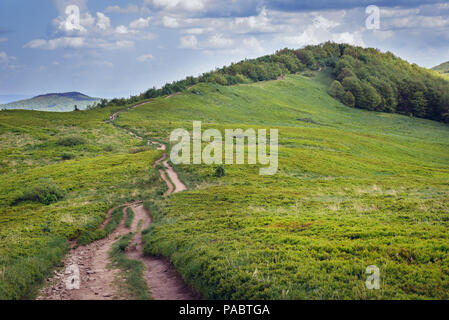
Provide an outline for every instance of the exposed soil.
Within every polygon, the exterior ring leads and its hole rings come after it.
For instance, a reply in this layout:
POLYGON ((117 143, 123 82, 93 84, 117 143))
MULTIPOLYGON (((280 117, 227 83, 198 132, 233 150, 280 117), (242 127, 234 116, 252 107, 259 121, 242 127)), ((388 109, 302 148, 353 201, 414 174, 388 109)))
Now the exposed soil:
MULTIPOLYGON (((143 261, 146 267, 145 277, 148 285, 151 290, 152 297, 156 300, 195 300, 201 298, 191 288, 187 286, 180 275, 176 271, 169 260, 167 258, 161 257, 145 256, 143 252, 143 246, 141 233, 139 230, 132 240, 126 255, 132 259, 137 259, 143 261)), ((133 229, 137 229, 140 221, 143 229, 146 229, 151 223, 151 217, 142 205, 138 206, 132 207, 135 213, 135 219, 133 223, 133 229)))
MULTIPOLYGON (((114 282, 119 275, 121 271, 108 268, 109 260, 109 252, 118 238, 130 232, 125 226, 123 219, 115 231, 105 238, 85 246, 81 246, 71 250, 64 262, 64 268, 59 272, 55 272, 53 279, 48 279, 49 285, 42 290, 37 300, 106 300, 121 299, 120 294, 118 289, 114 282), (75 274, 73 270, 79 270, 79 289, 73 290, 67 290, 66 282, 75 274), (72 272, 68 271, 72 269, 72 272)), ((108 212, 108 220, 113 209, 108 212)))

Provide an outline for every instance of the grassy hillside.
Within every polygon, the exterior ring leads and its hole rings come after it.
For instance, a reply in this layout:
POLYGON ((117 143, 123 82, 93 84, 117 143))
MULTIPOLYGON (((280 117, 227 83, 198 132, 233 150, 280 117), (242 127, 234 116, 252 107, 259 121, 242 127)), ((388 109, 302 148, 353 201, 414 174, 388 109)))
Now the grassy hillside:
POLYGON ((449 76, 449 62, 445 62, 431 69, 443 74, 441 75, 449 76))
POLYGON ((431 69, 442 73, 449 73, 449 62, 444 62, 446 63, 443 63, 431 69))
MULTIPOLYGON (((288 74, 296 74, 300 72, 330 70, 334 81, 328 84, 329 93, 347 106, 373 111, 402 114, 449 123, 449 82, 445 79, 426 69, 407 62, 389 52, 384 53, 376 49, 370 48, 355 47, 350 45, 328 42, 320 45, 310 46, 298 50, 284 49, 273 54, 250 60, 246 60, 205 73, 198 77, 188 77, 184 80, 168 83, 159 89, 151 88, 139 96, 128 99, 115 99, 109 102, 110 105, 116 105, 183 92, 199 83, 208 83, 226 85, 244 84, 279 79, 288 74)), ((104 107, 103 103, 98 107, 104 107)))
POLYGON ((150 197, 154 188, 158 186, 158 173, 149 165, 160 156, 160 151, 143 149, 141 141, 105 122, 113 109, 99 111, 63 113, 53 113, 22 111, 0 111, 0 118, 0 224, 0 299, 20 299, 32 297, 35 289, 53 267, 59 265, 68 244, 67 240, 79 238, 81 242, 86 243, 100 236, 97 229, 104 219, 108 210, 114 206, 130 201, 150 197), (62 199, 51 198, 56 194, 55 190, 60 192, 62 199))
POLYGON ((54 93, 37 96, 33 98, 6 104, 0 105, 0 109, 5 109, 12 110, 16 109, 45 111, 60 112, 66 112, 73 111, 76 104, 79 110, 84 110, 89 106, 94 104, 100 102, 100 99, 87 96, 78 92, 70 92, 68 93, 54 93))
POLYGON ((215 178, 215 166, 180 166, 176 168, 190 190, 165 199, 155 198, 154 191, 162 184, 151 165, 161 152, 144 148, 141 141, 105 122, 117 106, 64 114, 21 111, 0 111, 0 173, 2 181, 0 196, 0 298, 20 298, 32 296, 32 290, 60 260, 69 240, 80 236, 83 241, 96 239, 96 230, 107 210, 118 204, 137 199, 150 200, 155 222, 145 234, 146 253, 167 255, 187 281, 207 298, 240 299, 326 299, 449 298, 449 207, 449 127, 441 123, 394 114, 378 113, 347 107, 330 96, 327 91, 334 78, 327 70, 288 76, 283 80, 229 86, 201 83, 172 98, 159 97, 147 104, 120 115, 117 124, 149 137, 166 142, 172 129, 183 128, 191 130, 192 120, 202 120, 204 128, 280 128, 280 170, 276 176, 260 176, 256 166, 225 166, 226 177, 215 178), (365 286, 367 265, 376 265, 381 269, 382 287, 380 291, 368 291, 365 286), (26 200, 32 192, 45 196, 32 201, 26 200))
POLYGON ((449 225, 449 179, 448 126, 437 122, 384 113, 377 113, 350 108, 331 98, 326 92, 332 77, 322 71, 313 78, 293 74, 284 80, 229 87, 202 83, 187 93, 167 99, 162 98, 121 116, 119 123, 154 138, 165 139, 173 128, 191 129, 192 120, 202 120, 204 128, 280 128, 280 170, 276 176, 259 176, 257 166, 225 166, 226 177, 214 178, 215 166, 181 166, 177 168, 192 190, 156 203, 160 210, 152 209, 156 219, 146 236, 148 253, 169 256, 183 276, 207 298, 221 299, 382 299, 449 298, 449 246, 447 229, 449 225), (367 265, 376 265, 381 269, 382 289, 370 291, 365 287, 367 265))

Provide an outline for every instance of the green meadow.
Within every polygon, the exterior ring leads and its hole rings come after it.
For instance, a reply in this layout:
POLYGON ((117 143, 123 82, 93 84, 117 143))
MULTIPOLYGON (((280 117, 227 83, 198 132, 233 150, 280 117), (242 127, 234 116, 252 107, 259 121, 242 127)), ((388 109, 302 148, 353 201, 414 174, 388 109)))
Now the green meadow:
POLYGON ((347 107, 326 93, 333 78, 326 71, 309 73, 288 76, 284 80, 227 86, 203 83, 171 98, 159 97, 142 106, 120 114, 114 126, 106 122, 117 107, 62 114, 20 111, 0 111, 0 299, 30 299, 47 274, 58 265, 67 249, 68 240, 80 239, 83 244, 103 236, 97 229, 111 208, 135 200, 146 200, 155 221, 144 233, 146 253, 168 256, 187 282, 207 299, 449 299, 449 128, 447 124, 395 114, 378 113, 347 107), (152 165, 163 153, 149 148, 122 128, 130 130, 142 136, 166 143, 173 128, 184 128, 191 131, 193 120, 203 122, 203 129, 279 129, 279 172, 273 176, 259 176, 259 165, 224 165, 225 177, 216 177, 216 166, 196 165, 174 166, 190 190, 166 198, 160 197, 163 184, 152 165), (367 290, 365 269, 371 265, 379 266, 381 274, 381 290, 367 290))
POLYGON ((98 239, 114 229, 120 220, 107 227, 105 233, 97 230, 110 208, 127 202, 150 197, 159 179, 156 171, 151 169, 151 164, 162 155, 160 151, 148 150, 137 152, 143 143, 105 121, 113 109, 99 111, 65 113, 52 113, 21 111, 0 111, 0 180, 0 299, 25 299, 33 297, 44 279, 53 268, 59 266, 68 246, 68 240, 77 240, 82 244, 98 239), (53 199, 54 190, 59 190, 61 198, 53 199))
POLYGON ((216 166, 176 166, 178 171, 191 190, 157 202, 157 210, 153 208, 155 222, 145 236, 147 253, 168 256, 187 282, 209 299, 449 299, 449 293, 449 145, 449 127, 441 123, 394 114, 376 113, 346 107, 326 94, 330 79, 324 71, 313 76, 291 75, 284 80, 234 86, 199 84, 195 89, 169 99, 161 98, 120 116, 118 123, 148 137, 166 141, 172 129, 183 128, 192 131, 192 120, 202 120, 204 129, 279 128, 279 173, 274 176, 260 176, 258 166, 242 165, 226 165, 224 178, 215 178, 216 166), (370 265, 379 266, 381 274, 381 290, 368 290, 365 285, 366 269, 370 265))

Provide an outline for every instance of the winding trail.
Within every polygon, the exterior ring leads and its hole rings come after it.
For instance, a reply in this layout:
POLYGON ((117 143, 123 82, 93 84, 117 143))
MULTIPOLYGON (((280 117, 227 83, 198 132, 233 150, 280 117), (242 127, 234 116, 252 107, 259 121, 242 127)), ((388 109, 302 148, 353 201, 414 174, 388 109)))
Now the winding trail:
MULTIPOLYGON (((64 268, 59 272, 55 272, 53 278, 47 279, 48 285, 42 289, 37 300, 115 300, 128 298, 120 290, 118 283, 123 282, 123 272, 110 266, 109 254, 114 243, 123 236, 130 232, 135 233, 126 253, 129 258, 142 261, 146 267, 145 278, 152 297, 157 300, 196 300, 202 298, 190 288, 176 271, 168 258, 145 256, 141 232, 149 227, 152 222, 150 214, 144 207, 141 201, 122 205, 124 214, 121 222, 114 232, 105 238, 87 245, 72 249, 64 261, 64 268), (131 208, 135 213, 135 217, 131 229, 126 228, 125 224, 127 208, 131 208)), ((177 174, 168 162, 166 152, 162 157, 154 163, 154 167, 158 167, 162 179, 167 185, 168 189, 165 196, 187 190, 186 186, 182 183, 177 174)), ((149 140, 147 145, 156 145, 158 150, 166 151, 166 146, 158 142, 149 140)), ((124 111, 120 111, 111 115, 110 120, 113 125, 119 114, 124 111)), ((104 228, 109 220, 114 208, 109 211, 106 219, 100 228, 104 228)), ((128 111, 150 102, 145 102, 126 109, 128 111)), ((131 132, 135 138, 144 139, 131 132)))

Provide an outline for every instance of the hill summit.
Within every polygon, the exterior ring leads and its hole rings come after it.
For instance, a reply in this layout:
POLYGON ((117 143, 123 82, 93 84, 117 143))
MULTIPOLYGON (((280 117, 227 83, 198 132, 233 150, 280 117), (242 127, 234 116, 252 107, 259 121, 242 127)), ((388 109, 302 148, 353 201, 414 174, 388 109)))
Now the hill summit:
POLYGON ((109 105, 122 105, 131 104, 144 99, 150 99, 183 92, 199 83, 212 83, 224 86, 231 86, 237 84, 247 84, 261 81, 283 79, 284 75, 302 73, 307 74, 324 71, 331 75, 328 92, 347 106, 371 111, 395 113, 449 123, 449 82, 431 71, 415 64, 411 64, 389 52, 384 53, 377 49, 357 47, 346 44, 328 42, 320 45, 310 46, 296 50, 285 48, 273 54, 250 60, 246 60, 203 74, 198 77, 188 77, 183 80, 168 83, 159 89, 151 88, 139 96, 135 96, 128 99, 114 99, 109 101, 109 105))
POLYGON ((443 74, 449 75, 449 61, 444 63, 443 63, 431 69, 433 70, 443 74))
POLYGON ((22 100, 2 105, 0 105, 0 109, 19 109, 30 110, 47 111, 62 112, 73 111, 76 105, 79 110, 86 109, 89 105, 93 105, 101 100, 98 98, 94 98, 78 92, 68 92, 64 93, 51 93, 37 96, 30 99, 22 100))

